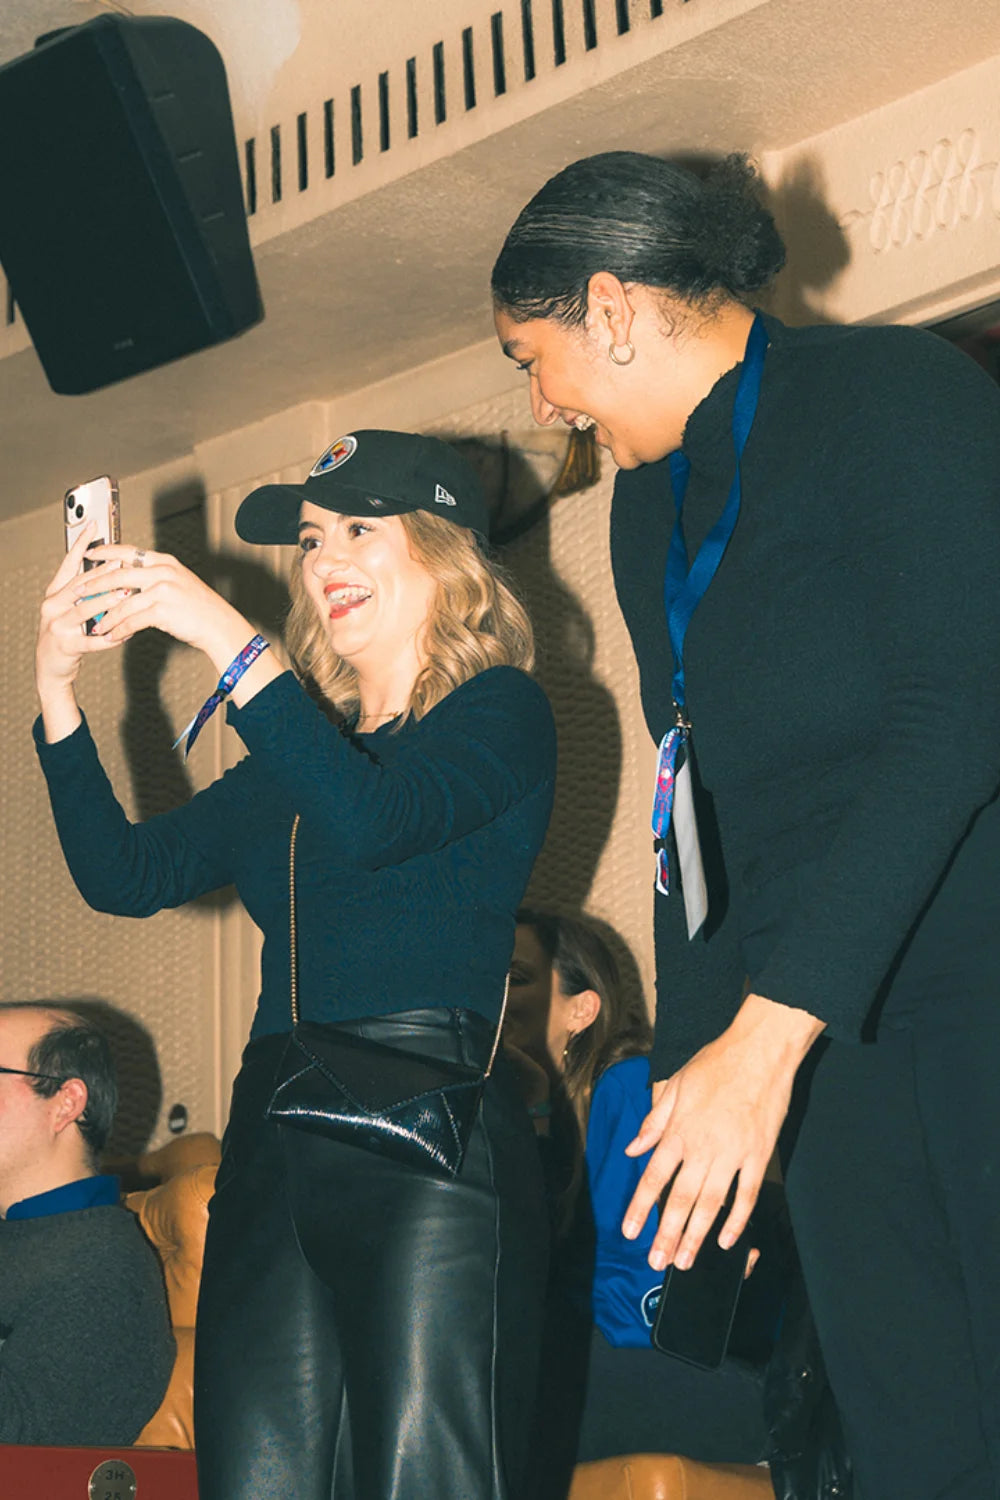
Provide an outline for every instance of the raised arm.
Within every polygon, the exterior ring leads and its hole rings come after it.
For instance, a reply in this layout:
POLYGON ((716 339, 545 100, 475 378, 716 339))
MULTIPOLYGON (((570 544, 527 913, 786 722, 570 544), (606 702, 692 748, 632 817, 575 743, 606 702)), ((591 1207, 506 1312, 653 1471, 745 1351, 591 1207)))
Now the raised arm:
MULTIPOLYGON (((141 629, 155 627, 205 653, 220 676, 255 633, 242 614, 173 557, 122 544, 87 549, 95 531, 93 525, 82 533, 57 570, 42 602, 36 653, 36 681, 45 740, 51 744, 73 733, 82 721, 75 690, 83 658, 119 647, 141 629), (82 571, 85 554, 98 564, 83 579, 82 571), (102 615, 90 636, 85 631, 86 620, 102 615)), ((242 705, 282 671, 270 652, 263 653, 233 688, 232 701, 242 705)))
MULTIPOLYGON (((42 602, 36 654, 36 681, 41 712, 35 736, 62 847, 75 881, 87 903, 103 911, 139 916, 179 904, 231 880, 226 824, 243 779, 233 773, 177 811, 135 826, 130 823, 110 788, 76 699, 76 683, 84 658, 118 648, 138 630, 153 625, 205 652, 221 672, 253 634, 252 625, 229 604, 174 558, 125 546, 96 547, 89 555, 100 563, 84 577, 81 570, 92 532, 86 531, 63 560, 42 602), (86 635, 85 621, 103 613, 94 634, 86 635)), ((282 670, 269 652, 255 662, 235 690, 233 698, 246 701, 282 670)))
POLYGON ((231 830, 244 815, 246 768, 238 766, 182 807, 138 824, 131 823, 114 794, 85 721, 82 717, 75 731, 51 745, 46 742, 42 720, 35 721, 34 735, 58 834, 68 868, 84 900, 94 909, 119 915, 146 917, 165 907, 174 907, 229 883, 234 877, 230 858, 231 830))

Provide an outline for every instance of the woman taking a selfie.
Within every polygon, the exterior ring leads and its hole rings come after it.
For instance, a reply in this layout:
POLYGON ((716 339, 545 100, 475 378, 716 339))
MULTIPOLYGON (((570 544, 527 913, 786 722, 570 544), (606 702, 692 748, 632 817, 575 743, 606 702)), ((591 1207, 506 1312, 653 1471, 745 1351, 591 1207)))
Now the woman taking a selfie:
POLYGON ((1000 681, 995 658, 1000 631, 1000 391, 974 363, 930 334, 902 328, 787 328, 748 305, 783 264, 784 250, 743 158, 729 158, 705 179, 659 158, 618 152, 577 161, 544 185, 515 221, 492 273, 497 329, 505 352, 527 373, 535 419, 591 428, 618 466, 610 539, 616 588, 639 663, 645 719, 661 750, 654 806, 658 869, 655 915, 658 985, 653 1107, 628 1152, 654 1151, 623 1221, 633 1238, 668 1184, 650 1263, 690 1265, 734 1183, 736 1199, 718 1235, 730 1245, 745 1224, 782 1126, 788 1197, 811 1302, 863 1498, 980 1500, 1000 1487, 1000 1292, 1000 1198, 988 1187, 1000 1162, 997 870, 1000 865, 1000 681))
POLYGON ((407 434, 370 431, 345 436, 322 456, 303 485, 269 485, 246 497, 236 530, 251 543, 297 545, 287 641, 312 694, 279 665, 244 616, 171 557, 122 545, 99 548, 86 590, 113 589, 104 599, 80 598, 84 535, 66 558, 44 600, 36 661, 42 716, 35 735, 68 865, 85 900, 98 909, 140 917, 233 882, 264 937, 260 999, 234 1096, 210 1220, 198 1317, 196 1428, 201 1500, 413 1500, 507 1500, 521 1492, 545 1275, 544 1209, 533 1132, 502 1054, 493 1062, 517 907, 549 818, 556 756, 550 708, 530 677, 531 631, 525 614, 484 554, 488 512, 476 475, 447 444, 407 434), (177 811, 131 825, 114 797, 75 699, 81 662, 153 626, 204 651, 222 677, 191 733, 222 697, 248 755, 177 811), (105 610, 92 637, 82 624, 105 610))

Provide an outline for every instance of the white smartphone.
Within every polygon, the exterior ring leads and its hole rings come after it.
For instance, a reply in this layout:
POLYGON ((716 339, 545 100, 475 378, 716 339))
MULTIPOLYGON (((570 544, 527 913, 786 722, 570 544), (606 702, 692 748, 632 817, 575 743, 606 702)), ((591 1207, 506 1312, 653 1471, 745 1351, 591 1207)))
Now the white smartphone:
MULTIPOLYGON (((120 542, 120 521, 118 481, 107 474, 67 490, 64 499, 64 512, 66 548, 70 549, 90 521, 97 521, 97 531, 89 546, 96 546, 120 542)), ((98 615, 85 623, 86 634, 93 634, 93 628, 102 616, 98 615)), ((84 558, 84 569, 88 568, 88 560, 84 558)))

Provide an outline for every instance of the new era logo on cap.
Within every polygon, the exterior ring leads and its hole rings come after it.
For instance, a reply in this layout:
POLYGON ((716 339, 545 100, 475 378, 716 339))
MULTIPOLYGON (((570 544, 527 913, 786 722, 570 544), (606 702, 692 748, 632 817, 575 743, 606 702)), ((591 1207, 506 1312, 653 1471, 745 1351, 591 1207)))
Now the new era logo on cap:
POLYGON ((457 502, 453 495, 438 482, 435 491, 435 503, 451 506, 456 506, 457 502))

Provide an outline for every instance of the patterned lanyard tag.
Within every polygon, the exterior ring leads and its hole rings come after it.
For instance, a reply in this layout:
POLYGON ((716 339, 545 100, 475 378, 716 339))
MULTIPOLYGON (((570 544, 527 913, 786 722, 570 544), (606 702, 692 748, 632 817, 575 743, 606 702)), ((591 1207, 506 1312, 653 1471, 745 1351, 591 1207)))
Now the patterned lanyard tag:
POLYGON ((664 582, 664 602, 674 667, 672 689, 676 722, 660 743, 652 816, 656 853, 656 891, 669 895, 669 853, 666 838, 673 822, 689 940, 701 928, 707 916, 708 900, 695 811, 690 752, 678 763, 682 746, 687 745, 691 727, 685 712, 686 698, 684 647, 690 619, 714 579, 736 527, 742 503, 741 459, 756 415, 769 339, 762 316, 757 312, 749 332, 732 413, 732 432, 736 467, 723 512, 690 565, 683 529, 683 512, 691 464, 683 449, 670 454, 669 471, 677 519, 670 539, 664 582))
POLYGON ((687 741, 687 726, 675 725, 664 736, 659 749, 651 823, 656 845, 656 890, 662 894, 669 894, 669 855, 666 841, 672 815, 678 756, 681 746, 687 741))
POLYGON ((708 914, 708 898, 693 798, 692 768, 688 724, 684 722, 674 726, 664 737, 660 746, 652 815, 652 827, 656 842, 656 889, 660 894, 669 895, 669 854, 667 832, 673 826, 687 926, 688 938, 693 938, 703 925, 708 914))

